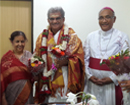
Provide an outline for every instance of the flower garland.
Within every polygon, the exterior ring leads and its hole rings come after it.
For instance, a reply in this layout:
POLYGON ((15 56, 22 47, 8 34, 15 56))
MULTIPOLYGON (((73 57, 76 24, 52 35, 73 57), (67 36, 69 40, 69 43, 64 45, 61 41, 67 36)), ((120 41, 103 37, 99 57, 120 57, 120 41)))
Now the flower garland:
MULTIPOLYGON (((45 67, 43 69, 42 80, 41 78, 42 84, 43 84, 41 89, 39 93, 39 95, 50 94, 51 94, 51 93, 48 87, 49 83, 49 76, 53 75, 52 76, 52 78, 51 76, 52 79, 55 72, 57 69, 54 62, 53 63, 53 58, 52 60, 53 64, 52 62, 52 66, 50 70, 48 72, 47 67, 47 53, 49 50, 47 46, 47 40, 49 32, 47 29, 44 29, 42 35, 42 44, 40 48, 41 53, 42 57, 42 58, 45 62, 45 67)), ((62 44, 54 46, 61 49, 59 50, 65 51, 67 47, 67 43, 68 43, 70 36, 69 38, 68 32, 68 28, 65 24, 64 31, 64 33, 61 38, 62 44)))
MULTIPOLYGON (((48 37, 48 33, 49 33, 47 29, 44 29, 43 33, 42 34, 42 46, 40 48, 41 54, 44 61, 46 62, 45 67, 43 71, 43 76, 48 77, 53 74, 52 69, 51 67, 51 70, 47 71, 47 57, 46 59, 47 49, 48 51, 46 44, 48 43, 46 42, 48 37)), ((64 28, 64 33, 61 38, 62 44, 54 46, 62 50, 63 51, 65 51, 67 46, 67 44, 69 40, 70 36, 69 38, 68 31, 68 27, 66 24, 64 28)), ((54 68, 54 64, 52 64, 53 66, 54 68)))

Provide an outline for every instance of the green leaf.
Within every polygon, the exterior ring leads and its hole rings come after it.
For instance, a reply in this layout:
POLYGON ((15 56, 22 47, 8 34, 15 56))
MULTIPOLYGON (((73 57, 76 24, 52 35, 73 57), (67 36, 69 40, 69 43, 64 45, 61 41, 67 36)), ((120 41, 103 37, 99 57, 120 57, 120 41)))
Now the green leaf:
POLYGON ((48 32, 43 32, 43 35, 48 35, 48 32))
POLYGON ((40 61, 44 62, 44 60, 40 57, 35 55, 34 58, 36 58, 40 61))
POLYGON ((102 61, 104 62, 100 63, 100 65, 106 64, 106 62, 102 61))

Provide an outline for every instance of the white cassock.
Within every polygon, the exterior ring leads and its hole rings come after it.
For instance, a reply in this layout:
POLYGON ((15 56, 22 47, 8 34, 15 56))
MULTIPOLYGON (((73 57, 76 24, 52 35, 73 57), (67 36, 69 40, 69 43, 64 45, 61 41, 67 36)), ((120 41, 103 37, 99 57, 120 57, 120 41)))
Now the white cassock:
MULTIPOLYGON (((48 102, 66 102, 67 98, 66 93, 67 93, 68 81, 68 66, 62 66, 62 71, 64 82, 65 87, 62 89, 62 95, 61 97, 61 93, 57 92, 61 90, 61 88, 58 88, 55 94, 56 98, 54 97, 49 97, 48 102)), ((60 31, 60 29, 54 36, 55 43, 56 42, 57 42, 60 31)))
POLYGON ((101 30, 98 30, 89 34, 86 39, 84 45, 85 59, 85 70, 87 77, 87 79, 85 87, 84 92, 90 93, 96 96, 98 101, 99 101, 100 105, 116 105, 115 102, 115 85, 118 85, 118 81, 115 79, 116 75, 111 71, 96 70, 96 69, 89 68, 89 58, 91 57, 101 59, 106 59, 111 56, 116 54, 122 50, 126 50, 130 45, 128 36, 124 33, 116 29, 113 28, 108 31, 105 32, 101 30), (100 79, 107 77, 110 77, 114 83, 109 84, 102 86, 95 85, 95 84, 87 80, 92 76, 94 76, 100 79))

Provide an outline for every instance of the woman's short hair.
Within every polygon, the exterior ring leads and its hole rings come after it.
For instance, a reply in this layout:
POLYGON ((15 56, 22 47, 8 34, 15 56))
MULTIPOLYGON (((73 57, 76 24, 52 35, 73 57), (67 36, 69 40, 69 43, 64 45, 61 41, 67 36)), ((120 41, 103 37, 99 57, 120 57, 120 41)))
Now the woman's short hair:
POLYGON ((60 12, 62 17, 64 18, 65 14, 64 9, 63 11, 62 7, 53 7, 49 9, 48 12, 48 19, 50 14, 51 13, 55 13, 60 12))
POLYGON ((25 34, 23 33, 25 32, 19 31, 14 31, 11 35, 9 39, 11 40, 9 41, 13 41, 16 36, 18 36, 22 35, 26 41, 27 39, 27 38, 25 34))

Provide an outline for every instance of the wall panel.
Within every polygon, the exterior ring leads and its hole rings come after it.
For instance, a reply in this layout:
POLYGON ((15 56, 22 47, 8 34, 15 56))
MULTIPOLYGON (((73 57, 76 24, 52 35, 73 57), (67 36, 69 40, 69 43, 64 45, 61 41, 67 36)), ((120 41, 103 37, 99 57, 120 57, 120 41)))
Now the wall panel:
POLYGON ((26 44, 25 50, 26 49, 30 51, 31 51, 31 1, 0 1, 0 58, 1 58, 3 54, 7 52, 8 50, 12 50, 12 46, 9 40, 9 38, 12 32, 18 30, 23 31, 26 35, 28 39, 28 42, 26 44))

